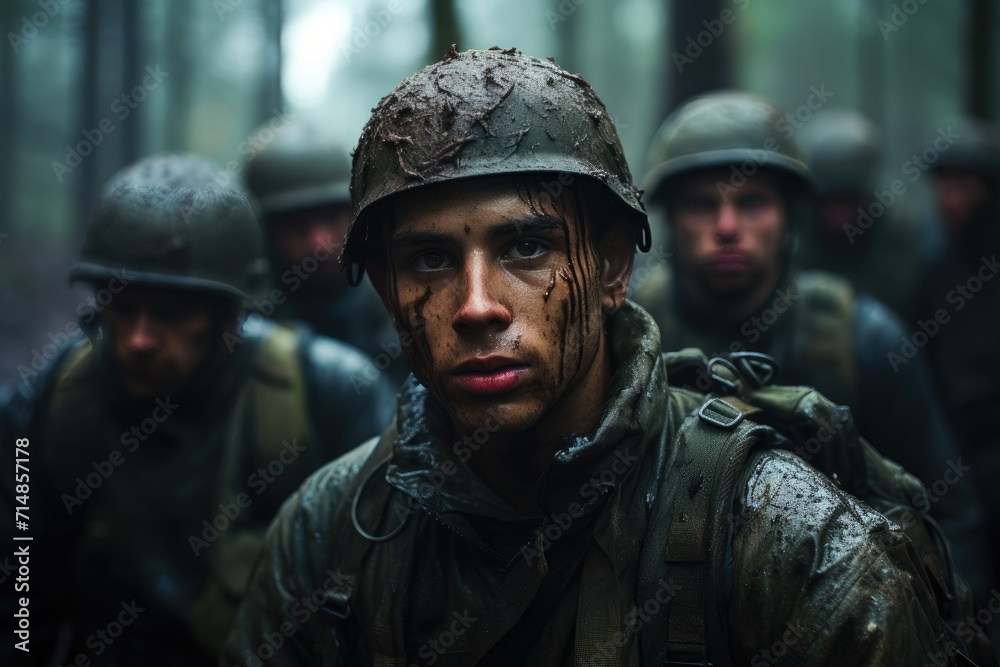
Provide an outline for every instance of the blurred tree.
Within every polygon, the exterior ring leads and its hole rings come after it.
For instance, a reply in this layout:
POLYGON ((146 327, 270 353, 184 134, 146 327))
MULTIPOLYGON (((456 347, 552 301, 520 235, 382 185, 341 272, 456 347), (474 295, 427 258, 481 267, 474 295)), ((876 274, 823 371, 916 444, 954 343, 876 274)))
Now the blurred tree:
POLYGON ((281 83, 281 36, 283 21, 283 13, 282 0, 262 0, 260 8, 265 35, 264 56, 262 66, 261 80, 260 107, 257 121, 262 122, 273 116, 276 110, 282 110, 284 106, 281 83))
POLYGON ((993 48, 996 37, 994 32, 995 0, 969 0, 969 22, 968 59, 969 75, 966 102, 968 113, 989 122, 992 121, 993 70, 995 55, 993 48))
POLYGON ((430 5, 431 11, 432 33, 427 62, 432 63, 440 60, 453 44, 457 44, 459 51, 473 46, 463 44, 456 14, 453 0, 432 0, 430 5))
MULTIPOLYGON (((0 109, 0 155, 5 156, 0 162, 0 232, 7 233, 11 229, 12 199, 17 171, 15 167, 15 151, 19 149, 17 142, 17 123, 19 114, 18 73, 15 50, 11 43, 9 48, 0 48, 0 109)), ((20 28, 19 23, 20 11, 25 3, 20 0, 15 0, 0 4, 0 34, 4 35, 17 34, 20 28)))
POLYGON ((732 80, 731 70, 732 30, 728 29, 730 21, 723 21, 723 11, 735 18, 734 3, 727 0, 664 0, 668 3, 670 39, 663 71, 669 75, 660 89, 667 95, 662 101, 664 118, 672 109, 689 98, 708 91, 729 87, 732 80))
MULTIPOLYGON (((121 90, 126 91, 131 90, 134 85, 143 78, 146 60, 142 47, 144 37, 141 28, 143 24, 140 14, 140 5, 138 0, 122 0, 120 15, 122 68, 121 69, 121 90)), ((141 146, 142 122, 145 113, 141 108, 136 110, 129 122, 122 124, 122 132, 118 138, 121 142, 120 149, 120 165, 123 166, 137 160, 144 153, 141 146)))
POLYGON ((171 73, 168 83, 171 112, 164 117, 165 147, 167 151, 188 151, 188 128, 191 112, 195 53, 192 48, 191 31, 191 20, 194 14, 191 0, 173 0, 174 10, 167 13, 165 24, 166 36, 164 47, 167 64, 166 70, 171 73))

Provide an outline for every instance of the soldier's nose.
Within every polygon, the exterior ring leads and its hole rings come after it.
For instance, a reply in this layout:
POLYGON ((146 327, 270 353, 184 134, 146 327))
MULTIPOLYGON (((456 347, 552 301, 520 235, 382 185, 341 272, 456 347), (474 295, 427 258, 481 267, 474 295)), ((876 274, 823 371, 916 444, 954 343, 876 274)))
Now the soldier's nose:
POLYGON ((495 298, 496 283, 491 284, 491 279, 488 262, 483 255, 471 258, 464 267, 461 280, 459 306, 453 318, 453 326, 456 331, 462 332, 470 329, 492 326, 502 330, 511 324, 512 317, 508 308, 495 298))

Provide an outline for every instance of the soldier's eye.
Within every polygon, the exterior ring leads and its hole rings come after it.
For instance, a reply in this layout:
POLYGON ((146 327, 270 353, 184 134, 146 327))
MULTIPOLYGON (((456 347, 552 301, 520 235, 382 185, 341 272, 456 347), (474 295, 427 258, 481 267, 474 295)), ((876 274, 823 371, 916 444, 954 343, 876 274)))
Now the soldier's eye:
POLYGON ((413 258, 412 263, 413 268, 418 271, 433 271, 448 267, 448 259, 444 252, 436 250, 429 250, 420 253, 413 258))
POLYGON ((507 254, 512 257, 519 259, 524 259, 534 257, 541 254, 544 250, 544 246, 539 240, 533 239, 525 239, 517 242, 511 247, 507 254))

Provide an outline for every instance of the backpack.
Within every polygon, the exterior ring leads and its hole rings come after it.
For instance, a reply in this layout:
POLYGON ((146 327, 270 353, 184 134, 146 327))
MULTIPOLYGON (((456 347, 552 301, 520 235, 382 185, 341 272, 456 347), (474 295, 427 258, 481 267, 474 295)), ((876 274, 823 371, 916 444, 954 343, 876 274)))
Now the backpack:
MULTIPOLYGON (((929 507, 921 481, 881 455, 857 433, 849 408, 836 405, 810 387, 771 386, 778 367, 771 357, 757 352, 739 352, 709 359, 699 350, 691 348, 664 355, 671 386, 695 388, 705 396, 701 407, 684 419, 673 440, 676 464, 663 477, 650 530, 641 553, 638 599, 648 599, 660 582, 672 578, 679 590, 664 613, 657 615, 640 633, 643 655, 657 657, 657 665, 731 665, 724 616, 731 587, 723 571, 733 535, 735 484, 751 453, 761 447, 784 448, 798 455, 840 487, 902 527, 915 545, 953 646, 964 654, 974 651, 988 661, 989 644, 982 632, 963 642, 965 620, 974 616, 971 591, 952 566, 948 544, 936 522, 914 506, 929 507)), ((959 664, 975 664, 958 655, 959 664)))

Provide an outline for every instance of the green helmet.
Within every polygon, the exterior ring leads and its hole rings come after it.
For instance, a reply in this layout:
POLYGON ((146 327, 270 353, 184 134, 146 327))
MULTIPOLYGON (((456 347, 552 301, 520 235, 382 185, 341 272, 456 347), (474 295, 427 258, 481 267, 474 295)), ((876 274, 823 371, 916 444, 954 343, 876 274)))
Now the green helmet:
POLYGON ((220 166, 204 158, 191 155, 150 157, 112 176, 90 218, 79 262, 70 269, 70 281, 104 282, 122 273, 134 284, 195 290, 243 300, 259 294, 266 283, 266 263, 262 255, 262 239, 255 212, 246 194, 232 188, 220 188, 213 176, 224 173, 220 166))
POLYGON ((727 91, 708 94, 692 99, 673 112, 658 129, 651 144, 648 157, 649 170, 645 182, 648 200, 654 201, 663 197, 666 187, 675 177, 697 170, 731 166, 745 167, 746 174, 755 173, 758 167, 767 167, 790 175, 796 183, 806 189, 811 188, 811 174, 787 133, 792 129, 773 105, 758 97, 744 93, 727 91))
POLYGON ((1000 183, 1000 142, 993 127, 980 120, 963 115, 946 124, 947 132, 955 137, 952 144, 943 150, 933 144, 928 149, 934 148, 937 157, 933 164, 933 169, 946 168, 959 168, 974 172, 995 184, 1000 183))
POLYGON ((302 121, 287 121, 286 125, 276 130, 266 126, 259 128, 256 135, 263 147, 247 160, 243 174, 250 191, 259 202, 265 216, 326 205, 348 205, 351 170, 349 154, 345 148, 325 138, 316 126, 302 121), (274 135, 267 141, 269 134, 274 135))
MULTIPOLYGON (((344 261, 353 268, 363 266, 371 207, 398 193, 445 181, 488 175, 547 172, 583 178, 607 189, 637 227, 640 251, 649 249, 649 229, 640 191, 635 188, 615 127, 603 103, 579 75, 570 74, 550 60, 541 60, 511 49, 492 48, 488 50, 450 51, 443 60, 410 76, 379 102, 364 129, 354 155, 351 185, 352 223, 344 249, 344 261)), ((361 279, 352 270, 351 282, 361 279)))
POLYGON ((800 130, 797 138, 800 149, 814 176, 818 193, 825 195, 870 193, 877 187, 882 158, 880 133, 873 123, 859 113, 842 108, 818 111, 800 130))

